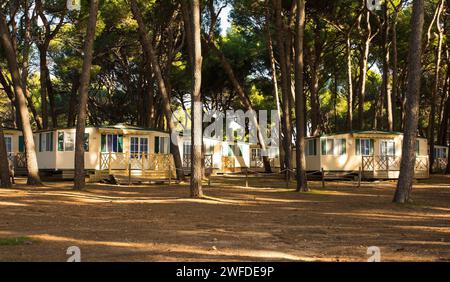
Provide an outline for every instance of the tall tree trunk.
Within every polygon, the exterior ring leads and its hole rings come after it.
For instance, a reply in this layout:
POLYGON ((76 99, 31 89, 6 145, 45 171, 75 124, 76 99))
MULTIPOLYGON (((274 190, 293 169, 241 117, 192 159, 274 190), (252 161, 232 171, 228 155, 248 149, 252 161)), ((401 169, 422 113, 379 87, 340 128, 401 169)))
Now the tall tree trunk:
POLYGON ((0 180, 1 184, 0 187, 3 188, 9 188, 12 186, 11 184, 9 172, 9 164, 6 146, 4 133, 2 129, 0 129, 0 180))
POLYGON ((392 85, 393 85, 392 89, 393 117, 393 123, 394 128, 392 129, 400 128, 399 126, 402 122, 399 121, 398 115, 396 110, 398 105, 400 104, 400 98, 398 94, 399 85, 398 70, 398 54, 397 33, 398 11, 399 7, 395 7, 395 10, 393 18, 392 29, 392 52, 393 56, 392 75, 392 85))
POLYGON ((47 78, 45 68, 47 63, 46 56, 46 51, 42 51, 43 47, 39 47, 40 59, 40 79, 41 109, 42 125, 43 129, 47 129, 48 127, 48 104, 47 95, 46 80, 47 78))
POLYGON ((191 180, 190 185, 191 197, 196 198, 200 198, 203 196, 202 187, 202 164, 203 166, 202 157, 202 141, 203 137, 202 122, 203 122, 202 115, 201 90, 202 68, 201 36, 200 25, 200 0, 191 0, 191 25, 192 37, 187 40, 191 40, 193 48, 192 52, 194 56, 192 59, 193 64, 192 69, 192 91, 191 95, 192 107, 192 129, 191 142, 192 146, 191 163, 191 180))
MULTIPOLYGON (((384 19, 383 42, 384 55, 383 58, 383 74, 382 93, 382 97, 384 97, 386 105, 385 104, 386 109, 387 127, 388 131, 393 131, 393 123, 394 125, 393 115, 392 90, 392 86, 390 76, 390 46, 389 39, 390 19, 388 5, 388 1, 385 1, 384 8, 384 19)), ((383 104, 381 104, 381 117, 382 115, 382 110, 383 104)))
POLYGON ((282 107, 283 118, 282 121, 283 141, 282 143, 284 147, 285 159, 284 159, 287 178, 290 178, 291 171, 292 145, 292 122, 291 103, 292 99, 291 80, 291 73, 286 50, 291 49, 291 40, 288 41, 283 21, 282 4, 282 0, 276 0, 275 7, 277 34, 277 45, 279 53, 279 58, 281 74, 281 87, 283 100, 282 107))
POLYGON ((311 70, 310 100, 311 108, 311 132, 312 136, 316 136, 320 134, 321 128, 320 119, 319 89, 320 65, 322 54, 323 43, 321 38, 322 26, 319 17, 315 16, 314 17, 315 26, 314 31, 314 35, 313 58, 311 70))
POLYGON ((303 74, 304 68, 303 51, 304 39, 305 17, 305 0, 297 0, 296 25, 295 56, 295 92, 296 128, 297 126, 296 135, 296 165, 297 187, 297 191, 308 191, 306 172, 305 145, 305 129, 303 121, 305 118, 304 103, 305 105, 304 84, 303 74))
POLYGON ((433 167, 435 159, 434 153, 435 143, 436 142, 435 137, 436 113, 437 96, 438 96, 440 81, 440 69, 442 49, 444 31, 441 25, 441 17, 444 7, 444 0, 441 0, 436 21, 436 25, 438 30, 438 45, 436 51, 436 59, 434 79, 434 87, 432 92, 431 103, 431 107, 429 121, 429 136, 430 156, 429 154, 430 162, 430 173, 434 172, 433 171, 433 167))
MULTIPOLYGON (((130 0, 131 9, 134 17, 138 24, 138 31, 140 35, 141 44, 146 55, 149 60, 147 60, 148 68, 153 70, 154 74, 155 74, 162 100, 164 114, 167 124, 171 136, 176 136, 176 127, 172 119, 172 113, 170 103, 170 98, 167 89, 157 57, 144 23, 141 12, 137 4, 136 0, 130 0)), ((170 147, 173 155, 176 169, 177 178, 180 180, 184 180, 184 173, 182 167, 182 162, 178 144, 172 140, 170 147)))
POLYGON ((16 106, 19 110, 21 118, 27 164, 28 175, 27 184, 32 185, 37 185, 41 183, 36 155, 35 147, 32 130, 29 118, 29 114, 25 97, 22 86, 16 53, 12 43, 11 36, 6 21, 6 16, 0 11, 0 31, 1 41, 8 64, 11 76, 13 82, 16 99, 16 106))
POLYGON ((347 93, 348 97, 347 106, 347 126, 349 131, 353 131, 353 92, 352 71, 352 66, 351 45, 351 32, 349 31, 346 36, 346 44, 347 66, 347 93))
POLYGON ((406 97, 406 111, 401 163, 400 168, 400 173, 394 198, 394 202, 399 203, 405 203, 409 201, 412 189, 415 167, 416 153, 415 153, 417 134, 419 111, 419 98, 421 82, 421 71, 422 37, 424 21, 424 0, 414 0, 413 5, 413 12, 411 21, 412 31, 410 37, 408 60, 408 76, 406 97))
POLYGON ((74 189, 80 190, 85 187, 84 149, 84 138, 86 122, 88 96, 90 81, 91 69, 93 57, 93 49, 99 4, 99 0, 90 0, 89 9, 89 16, 85 39, 83 54, 84 54, 83 63, 80 79, 79 96, 78 111, 76 129, 75 156, 75 168, 74 189))

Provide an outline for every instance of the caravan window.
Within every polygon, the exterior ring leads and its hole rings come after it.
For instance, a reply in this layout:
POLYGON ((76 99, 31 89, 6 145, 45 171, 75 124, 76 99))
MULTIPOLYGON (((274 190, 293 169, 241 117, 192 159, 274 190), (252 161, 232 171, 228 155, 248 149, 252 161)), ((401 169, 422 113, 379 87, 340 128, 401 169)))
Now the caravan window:
POLYGON ((155 136, 154 152, 157 153, 164 154, 168 154, 170 151, 170 143, 169 137, 165 137, 155 136))
POLYGON ((39 133, 39 152, 49 152, 53 151, 53 132, 49 132, 45 133, 39 133))
POLYGON ((123 135, 111 134, 102 134, 101 137, 101 152, 107 152, 122 153, 123 151, 123 135))
POLYGON ((372 156, 373 154, 374 140, 372 139, 356 139, 356 155, 368 156, 372 156))
POLYGON ((346 154, 346 139, 322 139, 321 142, 321 154, 324 155, 335 155, 337 156, 346 154))
POLYGON ((439 159, 446 158, 447 156, 447 148, 434 148, 434 154, 435 158, 439 159))
POLYGON ((382 140, 380 144, 380 149, 382 157, 383 156, 395 156, 395 141, 391 140, 382 140))
POLYGON ((75 147, 75 132, 58 132, 58 151, 74 151, 75 147))
POLYGON ((306 156, 313 156, 317 155, 317 148, 316 150, 317 144, 317 139, 313 139, 311 140, 307 140, 305 154, 306 152, 306 156))
POLYGON ((10 136, 5 136, 4 140, 5 140, 6 145, 6 149, 7 153, 11 153, 12 151, 12 137, 10 136))

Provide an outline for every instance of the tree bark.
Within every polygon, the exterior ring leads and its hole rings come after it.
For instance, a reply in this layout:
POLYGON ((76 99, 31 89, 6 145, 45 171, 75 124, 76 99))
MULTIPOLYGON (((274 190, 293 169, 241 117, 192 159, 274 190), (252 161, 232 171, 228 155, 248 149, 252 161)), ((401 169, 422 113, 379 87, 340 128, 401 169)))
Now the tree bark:
POLYGON ((4 133, 2 129, 0 129, 0 174, 1 188, 9 188, 13 185, 11 185, 9 170, 9 164, 7 152, 6 148, 5 139, 4 133))
MULTIPOLYGON (((382 93, 381 97, 384 97, 386 105, 386 109, 387 127, 388 131, 393 131, 394 122, 393 119, 393 114, 392 91, 392 86, 390 76, 390 45, 389 38, 390 22, 388 5, 388 1, 385 1, 384 6, 384 19, 383 42, 383 49, 384 53, 383 60, 383 72, 382 93)), ((381 113, 383 112, 382 108, 384 104, 381 104, 381 113)))
MULTIPOLYGON (((141 12, 137 4, 136 0, 130 0, 130 4, 133 15, 138 24, 138 31, 140 35, 140 39, 143 50, 149 60, 147 60, 149 69, 152 69, 155 75, 162 101, 164 114, 167 124, 171 136, 176 135, 176 127, 172 120, 172 113, 170 103, 170 99, 158 60, 158 59, 152 44, 143 20, 141 12)), ((177 178, 180 180, 184 180, 184 173, 182 167, 182 162, 179 150, 178 143, 172 141, 170 147, 173 155, 176 169, 177 178)))
POLYGON ((290 40, 288 41, 286 32, 284 27, 282 11, 282 0, 276 0, 275 5, 277 36, 277 45, 279 53, 279 59, 281 75, 281 87, 283 100, 282 107, 283 118, 282 121, 283 141, 282 143, 284 147, 285 156, 284 160, 287 177, 289 179, 291 174, 292 142, 292 122, 291 103, 292 99, 291 78, 291 72, 288 60, 289 60, 287 52, 288 48, 290 50, 292 45, 290 40))
POLYGON ((36 155, 32 129, 29 118, 29 114, 24 93, 23 91, 21 77, 19 70, 16 52, 13 46, 10 33, 6 21, 6 16, 0 11, 0 29, 1 43, 3 47, 11 76, 13 82, 16 99, 16 106, 19 110, 21 118, 27 164, 28 175, 27 184, 30 185, 37 185, 41 183, 36 155))
POLYGON ((75 168, 74 189, 79 190, 85 187, 84 149, 84 138, 86 122, 88 95, 90 82, 91 66, 92 66, 94 42, 96 27, 99 4, 99 0, 90 0, 89 9, 89 16, 85 39, 83 53, 84 54, 83 63, 80 79, 79 96, 78 111, 76 129, 75 156, 75 168))
POLYGON ((349 131, 353 131, 353 92, 352 71, 352 66, 351 45, 351 32, 349 31, 346 36, 346 44, 347 66, 347 93, 348 97, 347 106, 347 123, 348 129, 349 131))
POLYGON ((201 97, 202 61, 201 42, 200 19, 200 5, 199 0, 191 0, 191 24, 192 38, 188 39, 192 41, 193 53, 194 57, 192 59, 193 64, 192 69, 192 91, 191 95, 192 107, 192 129, 191 142, 192 146, 191 163, 191 176, 190 189, 192 198, 200 198, 203 196, 202 185, 202 176, 203 178, 202 168, 203 164, 202 151, 203 132, 202 127, 202 108, 201 97))
POLYGON ((434 153, 435 143, 436 142, 435 138, 436 116, 436 110, 437 98, 439 90, 440 82, 440 71, 442 48, 443 43, 444 31, 441 25, 441 17, 444 7, 444 0, 441 0, 441 2, 439 5, 437 17, 436 22, 438 33, 438 45, 436 51, 436 59, 434 79, 434 87, 432 92, 431 103, 430 115, 429 120, 429 138, 428 140, 430 148, 430 152, 429 156, 430 160, 430 165, 429 169, 431 174, 433 171, 433 167, 435 159, 434 153))
POLYGON ((297 126, 296 135, 296 167, 297 187, 297 191, 305 192, 309 190, 307 185, 306 170, 305 147, 305 128, 303 122, 305 118, 304 103, 305 105, 304 84, 303 74, 304 68, 303 52, 305 21, 305 0, 297 0, 296 25, 295 56, 295 92, 296 128, 297 126))
POLYGON ((422 37, 424 21, 424 0, 414 0, 413 5, 413 12, 411 22, 412 29, 409 46, 408 63, 408 75, 406 97, 406 107, 403 146, 402 147, 402 155, 400 169, 400 173, 396 191, 394 197, 394 202, 399 203, 407 203, 410 199, 414 175, 416 155, 415 150, 416 146, 419 110, 419 98, 421 82, 421 71, 422 37))

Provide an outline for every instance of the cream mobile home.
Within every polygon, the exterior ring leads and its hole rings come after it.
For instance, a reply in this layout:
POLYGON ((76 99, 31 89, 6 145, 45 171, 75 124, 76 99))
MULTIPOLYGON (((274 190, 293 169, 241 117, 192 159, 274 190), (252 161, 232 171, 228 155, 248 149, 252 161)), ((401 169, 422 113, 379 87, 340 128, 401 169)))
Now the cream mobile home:
MULTIPOLYGON (((89 172, 94 172, 99 178, 106 174, 113 174, 128 173, 129 168, 138 174, 148 174, 157 171, 164 171, 170 168, 174 169, 172 156, 170 154, 169 133, 154 129, 122 125, 115 125, 113 126, 87 127, 85 131, 85 140, 84 144, 85 154, 85 169, 89 172)), ((41 171, 53 174, 61 172, 64 178, 69 178, 73 177, 74 164, 75 136, 75 128, 61 129, 47 130, 35 132, 34 136, 37 146, 37 155, 39 167, 41 171)))
MULTIPOLYGON (((367 179, 394 179, 398 178, 400 169, 400 162, 402 151, 403 134, 398 132, 370 131, 355 132, 325 135, 318 137, 306 138, 305 144, 306 166, 307 171, 311 172, 324 170, 330 172, 357 173, 361 170, 363 177, 367 179)), ((416 153, 415 174, 416 178, 429 178, 429 159, 427 151, 428 146, 427 139, 418 137, 416 144, 416 153)), ((295 161, 293 161, 293 167, 295 167, 295 161)))

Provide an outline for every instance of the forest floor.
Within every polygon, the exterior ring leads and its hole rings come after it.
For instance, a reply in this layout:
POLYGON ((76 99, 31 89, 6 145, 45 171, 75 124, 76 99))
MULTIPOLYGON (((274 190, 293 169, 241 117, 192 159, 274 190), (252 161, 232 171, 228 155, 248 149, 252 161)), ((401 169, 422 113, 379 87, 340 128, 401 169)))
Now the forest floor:
POLYGON ((323 189, 320 182, 311 182, 312 191, 307 193, 296 193, 293 186, 288 189, 284 188, 283 180, 269 177, 250 178, 250 188, 244 188, 244 179, 238 176, 214 177, 212 187, 203 188, 207 198, 200 200, 190 199, 188 185, 116 186, 101 184, 89 184, 85 191, 71 191, 71 182, 47 182, 41 187, 26 187, 22 178, 13 189, 0 189, 0 261, 66 261, 69 256, 65 253, 69 246, 78 246, 81 250, 81 261, 306 261, 368 261, 367 247, 374 246, 381 248, 381 261, 450 261, 450 177, 436 175, 431 179, 418 182, 413 189, 413 204, 401 205, 391 203, 396 182, 364 182, 359 189, 353 182, 328 182, 323 189))

